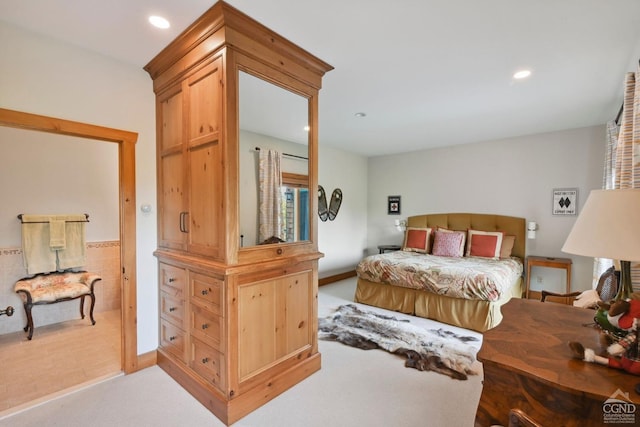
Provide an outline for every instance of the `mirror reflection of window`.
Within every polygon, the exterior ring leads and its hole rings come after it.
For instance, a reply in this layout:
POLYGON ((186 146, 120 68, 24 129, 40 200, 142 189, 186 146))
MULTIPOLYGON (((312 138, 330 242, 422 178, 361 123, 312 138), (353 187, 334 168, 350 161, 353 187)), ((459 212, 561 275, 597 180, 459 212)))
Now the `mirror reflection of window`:
POLYGON ((310 220, 308 186, 308 146, 309 132, 305 129, 308 119, 308 100, 304 97, 267 82, 245 72, 239 71, 239 203, 240 233, 242 237, 241 246, 248 247, 263 243, 259 236, 258 204, 259 196, 258 156, 259 150, 276 150, 282 154, 281 166, 282 182, 281 239, 290 242, 310 240, 310 220))
POLYGON ((282 201, 283 235, 286 236, 286 241, 291 242, 309 240, 309 213, 308 209, 309 203, 308 176, 298 174, 282 173, 282 179, 283 185, 281 189, 282 193, 282 201))

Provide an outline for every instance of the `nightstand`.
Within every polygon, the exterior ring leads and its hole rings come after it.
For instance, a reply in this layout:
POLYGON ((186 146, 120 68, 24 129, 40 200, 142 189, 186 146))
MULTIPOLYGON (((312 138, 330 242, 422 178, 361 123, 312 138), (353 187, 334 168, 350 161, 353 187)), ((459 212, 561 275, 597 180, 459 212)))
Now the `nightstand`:
MULTIPOLYGON (((530 294, 530 289, 531 271, 532 267, 539 267, 565 269, 566 273, 566 293, 570 293, 572 260, 568 258, 542 257, 543 256, 528 256, 526 259, 526 275, 525 298, 529 298, 530 294)), ((540 292, 536 292, 537 295, 540 292)))
POLYGON ((378 246, 379 252, 379 254, 382 254, 386 252, 396 251, 401 249, 401 246, 399 245, 380 245, 378 246))

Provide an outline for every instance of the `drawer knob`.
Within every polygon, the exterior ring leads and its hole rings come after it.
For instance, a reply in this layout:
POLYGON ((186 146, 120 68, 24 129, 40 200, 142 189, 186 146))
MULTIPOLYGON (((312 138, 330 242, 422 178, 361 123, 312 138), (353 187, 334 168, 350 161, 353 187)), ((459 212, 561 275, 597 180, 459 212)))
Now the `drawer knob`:
POLYGON ((178 337, 174 336, 170 336, 169 339, 169 341, 173 341, 178 337))
POLYGON ((203 296, 204 296, 208 295, 209 291, 205 289, 206 290, 202 290, 201 293, 203 296))
POLYGON ((169 310, 169 312, 172 312, 176 310, 178 308, 174 307, 170 307, 169 310))
POLYGON ((206 329, 210 326, 209 325, 205 323, 206 324, 202 324, 201 327, 204 331, 206 329))
POLYGON ((209 358, 206 357, 202 359, 202 363, 205 364, 209 362, 209 358))
POLYGON ((170 277, 169 279, 168 277, 168 282, 171 283, 177 280, 175 279, 177 278, 170 277))

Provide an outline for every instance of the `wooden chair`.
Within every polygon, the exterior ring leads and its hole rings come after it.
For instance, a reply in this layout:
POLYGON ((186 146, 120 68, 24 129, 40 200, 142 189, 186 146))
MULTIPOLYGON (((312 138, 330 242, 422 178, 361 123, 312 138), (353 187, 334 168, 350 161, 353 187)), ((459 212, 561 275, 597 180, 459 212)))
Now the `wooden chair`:
MULTIPOLYGON (((609 267, 600 277, 596 289, 596 291, 602 301, 608 302, 608 301, 614 300, 618 290, 619 276, 620 272, 616 271, 614 267, 609 267)), ((562 294, 543 290, 541 292, 541 301, 544 302, 547 297, 566 298, 574 298, 581 294, 581 292, 575 292, 562 294)))

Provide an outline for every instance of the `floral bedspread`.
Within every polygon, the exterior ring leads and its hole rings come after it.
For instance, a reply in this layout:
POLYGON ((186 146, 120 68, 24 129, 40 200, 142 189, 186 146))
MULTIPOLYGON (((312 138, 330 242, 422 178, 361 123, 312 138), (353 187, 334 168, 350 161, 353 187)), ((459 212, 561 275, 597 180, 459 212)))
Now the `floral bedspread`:
POLYGON ((435 256, 403 251, 396 251, 367 257, 360 262, 356 269, 358 277, 369 281, 416 289, 457 298, 496 301, 509 291, 515 281, 522 275, 523 267, 521 259, 515 258, 496 260, 472 257, 455 258, 435 256))

